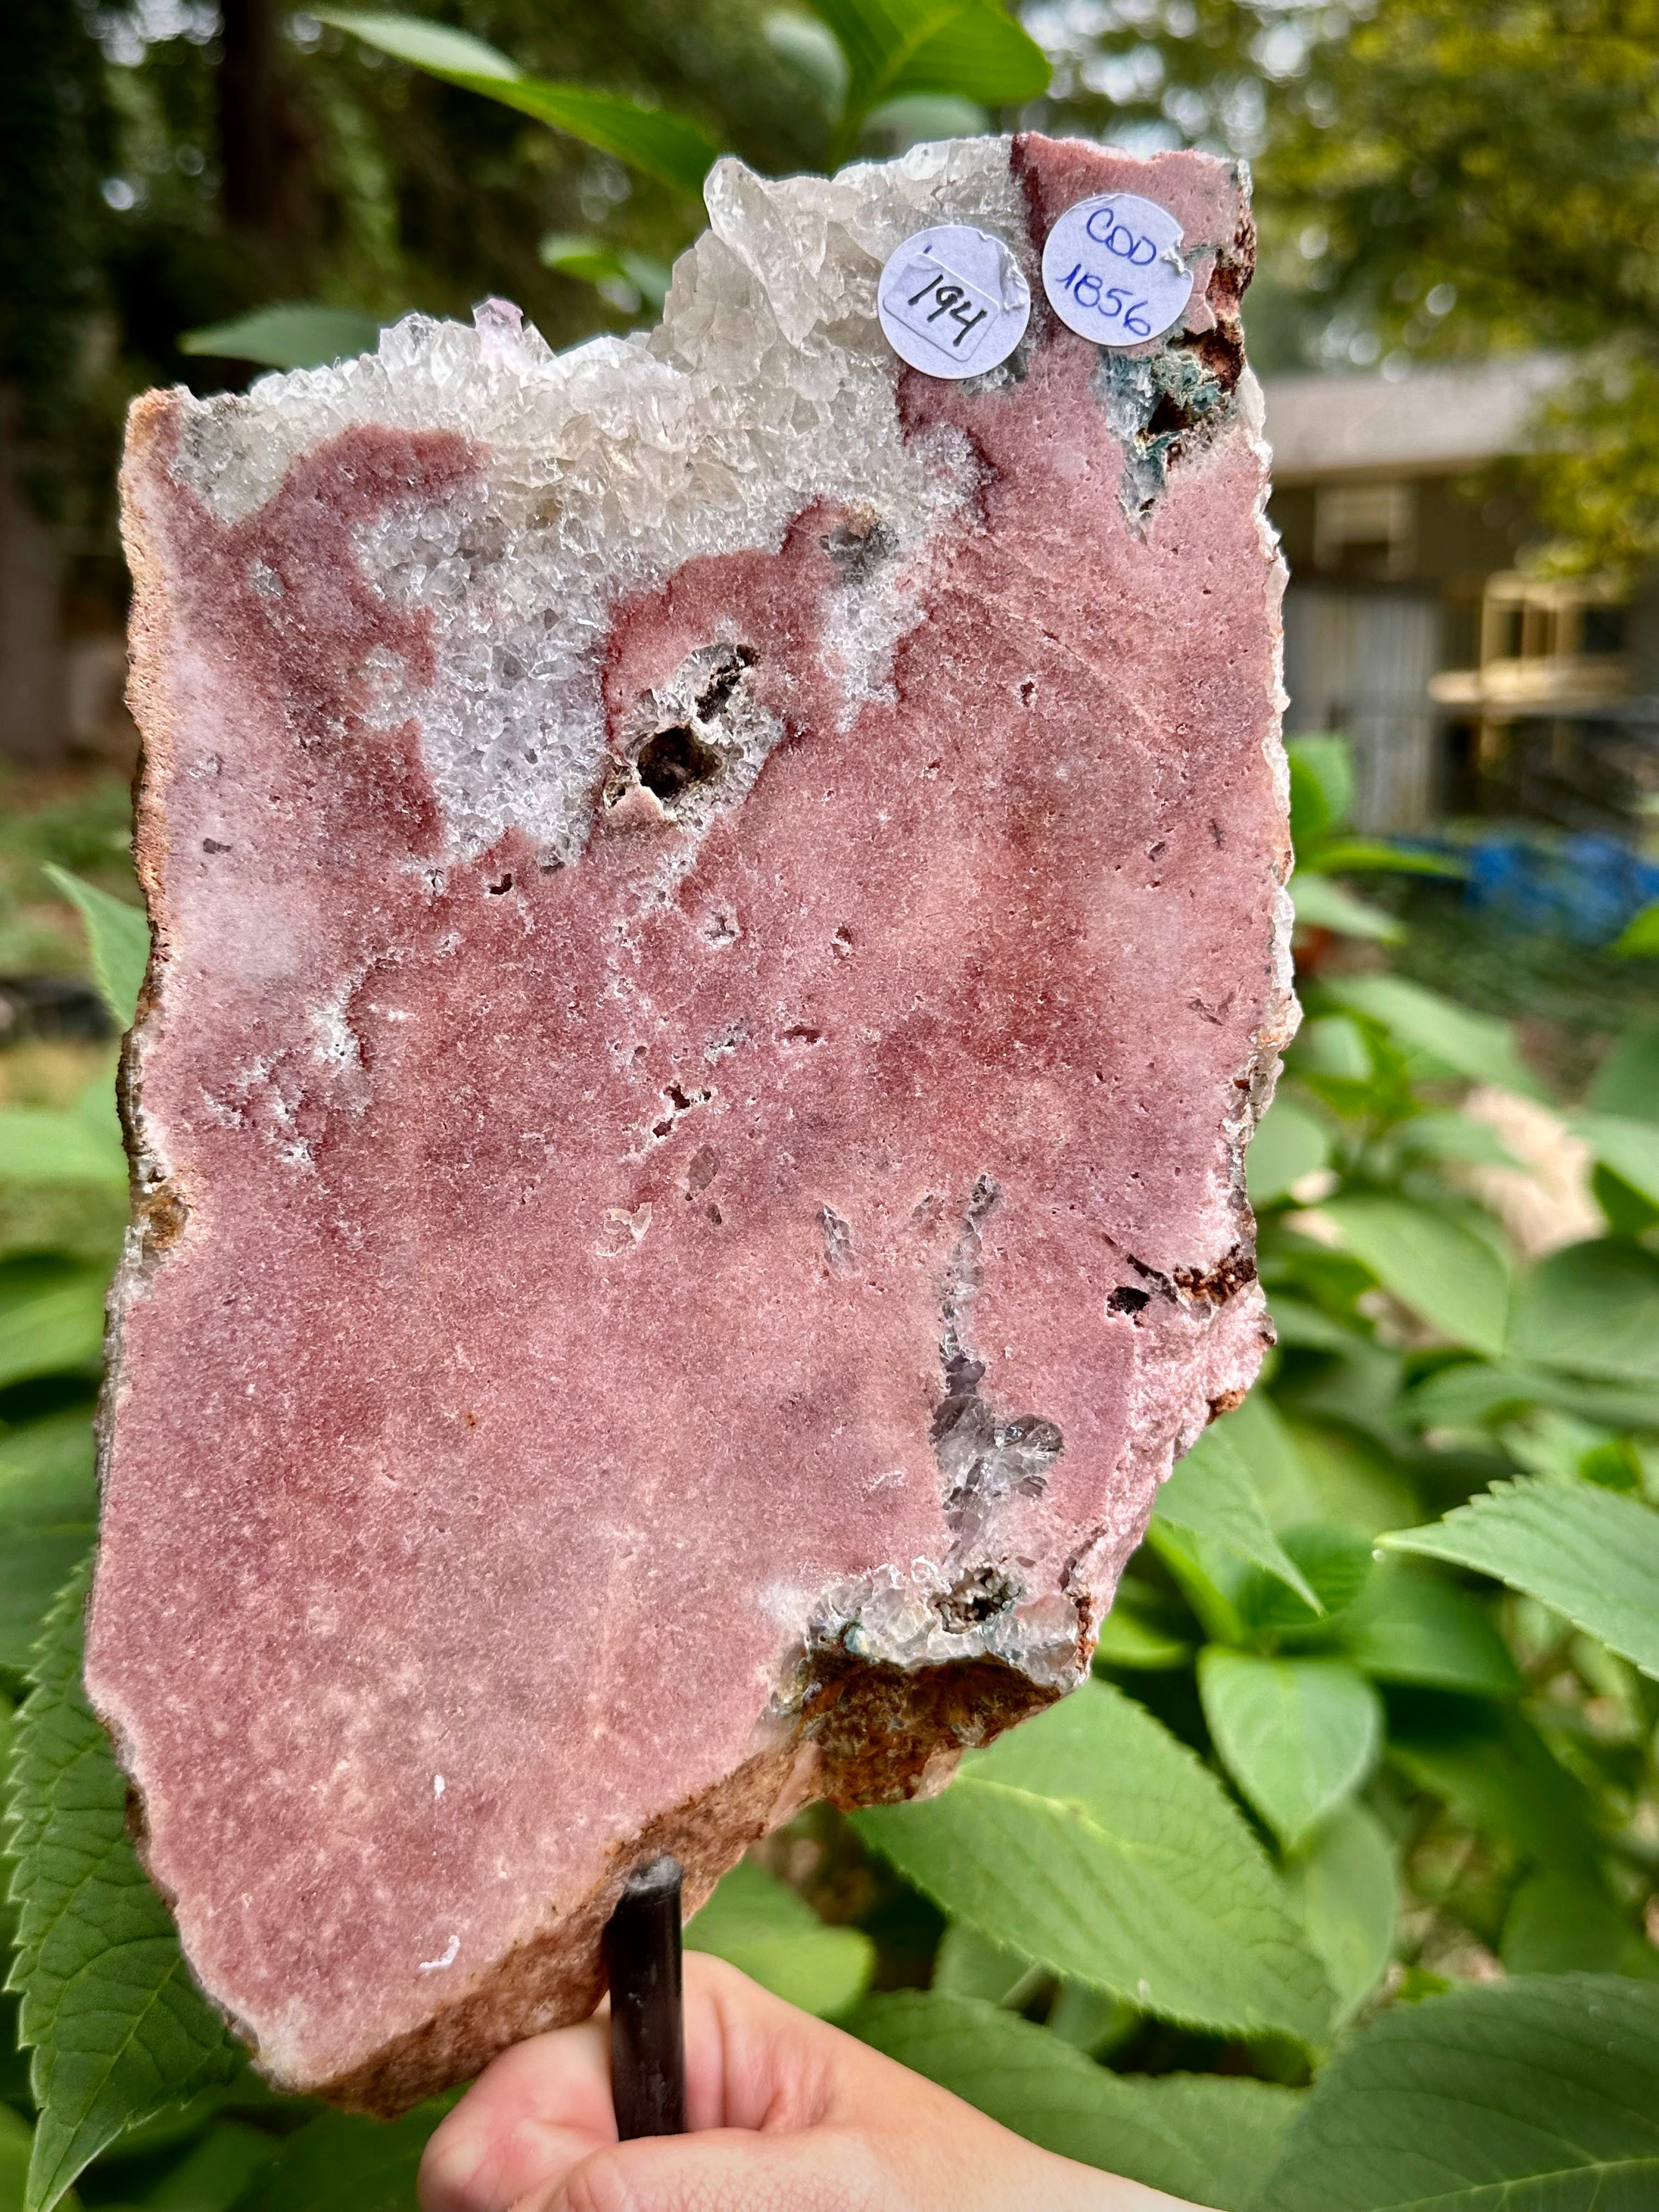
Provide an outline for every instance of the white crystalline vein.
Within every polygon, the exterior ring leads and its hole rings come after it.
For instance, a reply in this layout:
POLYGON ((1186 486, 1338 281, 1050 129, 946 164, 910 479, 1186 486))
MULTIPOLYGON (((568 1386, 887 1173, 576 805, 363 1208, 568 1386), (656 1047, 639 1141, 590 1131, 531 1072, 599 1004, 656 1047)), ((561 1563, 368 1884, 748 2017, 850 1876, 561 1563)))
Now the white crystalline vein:
POLYGON ((605 742, 599 659, 617 602, 657 586, 689 558, 780 547, 790 520, 818 499, 875 511, 897 549, 876 584, 848 592, 828 643, 848 719, 888 684, 894 647, 917 616, 934 534, 971 494, 975 471, 964 440, 946 432, 906 439, 896 413, 896 364, 875 320, 875 286, 885 257, 916 228, 948 220, 996 230, 1030 262, 1006 138, 919 146, 898 162, 769 183, 728 158, 712 171, 706 191, 712 229, 678 262, 661 327, 648 337, 601 337, 556 357, 534 330, 516 334, 510 309, 486 307, 478 331, 413 315, 382 335, 378 352, 334 368, 262 378, 247 395, 191 405, 179 466, 187 483, 223 523, 243 518, 270 497, 295 459, 356 424, 459 431, 488 450, 484 471, 448 498, 392 509, 357 532, 366 574, 396 603, 430 612, 438 675, 428 687, 395 664, 374 668, 374 713, 387 725, 414 719, 455 854, 477 854, 516 824, 549 856, 568 860, 581 849, 605 742))

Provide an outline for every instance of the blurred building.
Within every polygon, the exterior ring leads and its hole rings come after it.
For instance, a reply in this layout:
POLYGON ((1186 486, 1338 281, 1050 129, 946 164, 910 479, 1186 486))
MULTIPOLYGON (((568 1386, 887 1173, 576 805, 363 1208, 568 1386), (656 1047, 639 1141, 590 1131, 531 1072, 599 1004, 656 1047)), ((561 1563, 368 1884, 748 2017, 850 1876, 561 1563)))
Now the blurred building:
POLYGON ((1641 591, 1632 603, 1595 580, 1547 580, 1521 574, 1517 557, 1538 531, 1518 486, 1506 489, 1493 465, 1524 450, 1537 408, 1563 373, 1547 356, 1517 356, 1473 368, 1419 372, 1397 380, 1357 375, 1284 377, 1267 383, 1267 433, 1274 452, 1273 514, 1292 576, 1285 607, 1287 732, 1343 731, 1355 747, 1359 824, 1370 830, 1411 830, 1450 814, 1531 818, 1571 830, 1629 832, 1659 801, 1659 590, 1641 591))

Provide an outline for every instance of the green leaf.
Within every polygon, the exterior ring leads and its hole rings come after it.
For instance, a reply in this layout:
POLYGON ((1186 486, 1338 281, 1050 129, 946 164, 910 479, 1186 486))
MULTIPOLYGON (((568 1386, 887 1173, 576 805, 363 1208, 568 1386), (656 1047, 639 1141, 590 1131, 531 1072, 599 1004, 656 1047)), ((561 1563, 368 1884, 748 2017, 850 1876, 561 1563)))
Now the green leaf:
POLYGON ((424 2147, 439 2122, 459 2099, 458 2092, 428 2100, 392 2124, 341 2112, 325 2112, 286 2138, 276 2161, 267 2169, 264 2188, 252 2201, 253 2212, 414 2212, 416 2178, 424 2147))
POLYGON ((383 13, 319 9, 317 17, 459 88, 479 94, 526 113, 679 189, 696 194, 720 149, 702 128, 682 117, 617 94, 531 76, 520 71, 509 58, 469 35, 424 20, 383 13))
POLYGON ((1291 836, 1298 854, 1316 847, 1350 817, 1356 790, 1351 744, 1346 738, 1336 735, 1307 735, 1288 739, 1285 749, 1290 769, 1291 836))
POLYGON ((106 1274, 102 1269, 52 1259, 22 1259, 0 1263, 0 1388, 39 1376, 61 1372, 95 1375, 102 1362, 106 1274))
POLYGON ((0 1109, 0 1180, 21 1183, 53 1185, 94 1182, 127 1187, 128 1168, 112 1085, 107 1074, 100 1074, 68 1109, 17 1105, 0 1109))
POLYGON ((1324 1126, 1312 1115, 1291 1100, 1282 1097, 1276 1099, 1256 1128, 1246 1154, 1247 1189, 1251 1204, 1259 1209, 1290 1194, 1293 1185, 1328 1165, 1331 1145, 1324 1126))
POLYGON ((0 1434, 0 1665, 27 1671, 36 1639, 53 1600, 71 1571, 89 1551, 96 1534, 97 1494, 93 1431, 85 1413, 71 1410, 0 1434))
POLYGON ((1510 1352, 1516 1359, 1622 1382, 1659 1382, 1659 1259, 1638 1245, 1604 1237, 1560 1249, 1541 1258, 1522 1281, 1516 1295, 1510 1340, 1510 1352))
POLYGON ((720 1957, 773 1992, 805 2011, 824 2017, 842 2012, 862 1994, 869 1980, 875 1954, 869 1938, 855 1929, 827 1925, 793 1889, 750 1861, 744 1861, 730 1870, 687 1926, 686 1947, 720 1957))
POLYGON ((1370 1540, 1348 1528, 1317 1522, 1281 1532, 1284 1548, 1316 1595, 1320 1610, 1315 1613, 1278 1578, 1253 1572, 1234 1595, 1242 1626, 1250 1638, 1324 1632, 1359 1599, 1370 1577, 1373 1549, 1370 1540))
POLYGON ((1659 1027, 1634 1027, 1622 1034, 1601 1062, 1585 1103, 1594 1114, 1659 1122, 1659 1027))
POLYGON ((1449 1216, 1399 1199, 1357 1195, 1328 1201, 1320 1210, 1340 1229, 1345 1246, 1374 1273, 1383 1287, 1443 1335, 1494 1357, 1504 1346, 1510 1297, 1509 1271, 1495 1247, 1449 1216))
POLYGON ((1472 1595, 1439 1576, 1401 1565, 1377 1573, 1355 1620, 1344 1629, 1343 1649, 1353 1663, 1376 1680, 1420 1685, 1487 1697, 1510 1698, 1519 1694, 1522 1682, 1506 1646, 1483 1607, 1472 1595))
POLYGON ((1152 1521, 1223 1549, 1278 1577, 1316 1612, 1321 1610, 1318 1597, 1282 1547, 1267 1521, 1244 1459, 1225 1426, 1225 1417, 1206 1430, 1161 1487, 1152 1521))
POLYGON ((1623 957, 1650 957, 1659 954, 1659 900, 1644 906, 1632 917, 1609 949, 1614 955, 1623 957))
POLYGON ((1097 1667, 1125 1668, 1136 1671, 1164 1671, 1184 1665, 1191 1655, 1190 1643, 1173 1632, 1159 1594, 1127 1575, 1119 1583, 1110 1609, 1103 1620, 1094 1659, 1097 1667))
POLYGON ((1286 1865, 1286 1886, 1337 1994, 1339 2025, 1352 2016, 1377 1988, 1392 1957, 1400 1899, 1393 1848, 1379 1821, 1363 1804, 1353 1802, 1340 1807, 1286 1865))
POLYGON ((1039 95, 1048 84, 1052 67, 1040 47, 1017 22, 982 0, 811 0, 812 11, 832 32, 848 64, 849 80, 837 146, 842 155, 850 149, 870 112, 884 101, 906 94, 948 94, 994 107, 1019 103, 1039 95))
POLYGON ((1331 1998, 1321 1970, 1291 1917, 1266 1856, 1212 1776, 1140 1707, 1103 1683, 1088 1683, 983 1753, 969 1753, 953 1785, 938 1799, 854 1814, 858 1832, 951 1916, 1030 1960, 1164 2017, 1244 2036, 1276 2032, 1316 2044, 1324 2032, 1331 1998))
MULTIPOLYGON (((574 279, 599 286, 626 287, 638 296, 633 304, 645 303, 660 313, 672 273, 663 264, 645 255, 611 248, 598 239, 586 234, 551 234, 542 240, 538 252, 544 264, 574 279)), ((612 302, 632 311, 625 299, 612 302)))
POLYGON ((126 1784, 113 1760, 106 1733, 88 1708, 81 1681, 82 1613, 91 1563, 70 1577, 52 1613, 33 1671, 34 1687, 20 1713, 13 1776, 10 1850, 18 1863, 11 1893, 20 1909, 19 1942, 9 1986, 21 1994, 20 2041, 33 2049, 30 2086, 40 2112, 29 2178, 27 2212, 48 2212, 89 2161, 126 2130, 209 2082, 229 2078, 241 2061, 239 2050, 189 1978, 168 1911, 141 1868, 125 1828, 126 1784))
POLYGON ((1537 1368, 1470 1361, 1443 1368, 1412 1389, 1403 1405, 1407 1418, 1420 1427, 1463 1427, 1486 1424, 1538 1405, 1557 1408, 1615 1429, 1659 1429, 1659 1394, 1583 1381, 1537 1368))
POLYGON ((991 1942, 965 1922, 953 1922, 947 1927, 934 1961, 932 1986, 934 1990, 1000 2005, 1034 1974, 1030 1963, 1018 1954, 991 1942))
POLYGON ((1659 1123, 1650 1120, 1584 1112, 1570 1118, 1570 1126, 1590 1145, 1597 1160, 1651 1202, 1659 1205, 1659 1123))
POLYGON ((1402 941, 1407 933, 1403 925, 1395 917, 1352 895, 1328 874, 1298 869, 1291 888, 1297 926, 1317 927, 1362 939, 1392 944, 1402 941))
POLYGON ((176 341, 183 354, 241 361, 283 371, 320 367, 376 350, 382 325, 380 319, 359 311, 310 302, 268 304, 234 319, 185 331, 176 341))
POLYGON ((878 103, 865 118, 861 138, 865 143, 885 142, 890 150, 899 151, 922 142, 986 135, 994 126, 986 107, 953 94, 913 93, 878 103))
POLYGON ((1382 1715, 1377 1694, 1357 1670, 1338 1659, 1269 1658, 1211 1645, 1199 1656, 1198 1680, 1206 1723, 1222 1761, 1243 1792, 1286 1847, 1293 1849, 1363 1781, 1376 1759, 1382 1739, 1382 1715))
POLYGON ((1042 2028, 974 1998, 936 1991, 867 1999, 847 2024, 864 2041, 1052 2152, 1226 2212, 1241 2212, 1268 2170, 1301 2102, 1297 2092, 1243 2079, 1176 2075, 1149 2078, 1112 2074, 1042 2028))
POLYGON ((806 15, 781 11, 766 15, 762 27, 768 44, 787 70, 816 96, 831 121, 841 117, 850 77, 846 58, 837 40, 824 24, 806 15))
POLYGON ((1392 1548, 1441 1559, 1486 1573, 1550 1607, 1659 1680, 1659 1513, 1633 1499, 1595 1486, 1574 1486, 1534 1479, 1497 1485, 1434 1525, 1395 1534, 1383 1540, 1392 1548))
POLYGON ((236 2121, 220 2121, 143 2198, 145 2212, 236 2212, 257 2176, 273 2163, 280 2146, 272 2135, 236 2121))
POLYGON ((511 80, 522 75, 515 64, 506 55, 471 33, 431 20, 378 10, 362 11, 320 9, 313 11, 318 21, 355 34, 371 46, 433 74, 459 75, 511 80))
POLYGON ((145 912, 76 878, 54 864, 46 863, 41 871, 60 893, 80 910, 86 929, 94 981, 118 1024, 124 1030, 131 1026, 150 956, 150 933, 145 912))
POLYGON ((1509 1024, 1495 1018, 1480 1014, 1402 976, 1380 974, 1335 979, 1326 986, 1331 998, 1388 1029, 1401 1048, 1425 1053, 1453 1072, 1476 1083, 1492 1084, 1535 1097, 1543 1096, 1542 1086, 1521 1059, 1509 1024))
POLYGON ((1490 1705, 1404 1712, 1392 1713, 1386 1756, 1419 1787, 1447 1802, 1460 1819, 1525 1862, 1593 1877, 1601 1847, 1595 1826, 1595 1808, 1587 1790, 1553 1757, 1534 1728, 1510 1707, 1490 1705))
POLYGON ((1532 1875, 1517 1888, 1504 1919, 1499 1951, 1506 1970, 1512 1974, 1617 1972, 1629 1938, 1628 1923, 1598 1882, 1552 1869, 1532 1875))
POLYGON ((1639 2212, 1659 2199, 1659 1990, 1614 1978, 1567 1974, 1477 1986, 1391 2009, 1321 2076, 1293 2126, 1279 2163, 1254 2200, 1260 2212, 1639 2212))
POLYGON ((1417 1115, 1393 1132, 1395 1144, 1405 1152, 1430 1158, 1515 1168, 1521 1164, 1489 1125, 1461 1112, 1433 1110, 1417 1115))
POLYGON ((1455 878, 1467 878, 1470 872, 1468 864, 1459 859, 1376 839, 1347 836, 1321 846, 1310 864, 1322 871, 1341 872, 1359 871, 1413 874, 1455 878))
MULTIPOLYGON (((33 2142, 33 2129, 16 2112, 0 2104, 0 2212, 22 2212, 25 2202, 26 2180, 33 2142)), ((64 2212, 76 2212, 80 2201, 72 2191, 59 2201, 64 2212)))

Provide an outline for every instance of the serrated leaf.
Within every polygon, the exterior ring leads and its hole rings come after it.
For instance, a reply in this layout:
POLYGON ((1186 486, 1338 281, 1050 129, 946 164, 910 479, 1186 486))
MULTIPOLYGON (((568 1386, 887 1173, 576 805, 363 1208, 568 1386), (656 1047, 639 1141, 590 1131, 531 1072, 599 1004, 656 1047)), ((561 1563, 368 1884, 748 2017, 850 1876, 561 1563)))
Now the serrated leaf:
POLYGON ((753 1863, 744 1860, 731 1870, 686 1927, 685 1947, 720 1957, 800 2009, 824 2017, 842 2012, 863 1993, 875 1960, 872 1941, 859 1929, 826 1924, 793 1890, 753 1863))
POLYGON ((106 1273, 101 1269, 52 1259, 23 1259, 0 1264, 0 1387, 55 1372, 94 1376, 102 1363, 106 1273))
POLYGON ((1659 1383, 1659 1259, 1636 1244, 1603 1237, 1559 1249, 1540 1260, 1521 1283, 1515 1303, 1509 1350, 1515 1359, 1614 1382, 1659 1383))
POLYGON ((386 2123, 339 2111, 323 2113, 285 2139, 277 2159, 266 2171, 264 2186, 252 2201, 251 2212, 415 2212, 416 2177, 426 2143, 440 2121, 459 2100, 459 2091, 428 2100, 395 2122, 386 2123))
POLYGON ((1298 2093, 1261 2082, 1208 2075, 1128 2076, 1112 2074, 1045 2030, 980 2000, 936 1990, 869 1998, 846 2023, 865 2042, 936 2082, 1024 2136, 1060 2154, 1226 2212, 1241 2212, 1267 2172, 1300 2105, 1298 2093))
POLYGON ((1316 2045, 1324 2032, 1331 1999, 1321 1969, 1288 1912, 1277 1878, 1246 1825, 1201 1763, 1137 1705, 1103 1682, 1091 1682, 982 1753, 969 1753, 955 1782, 939 1799, 854 1814, 858 1832, 951 1916, 1033 1961, 1164 2017, 1244 2036, 1276 2032, 1316 2045))
POLYGON ((70 1579, 50 1616, 33 1670, 34 1686, 20 1714, 12 1778, 10 1854, 17 1861, 11 1893, 19 1908, 18 1947, 8 1986, 21 1994, 20 2041, 33 2049, 30 2086, 39 2110, 26 2212, 48 2212, 99 2151, 168 2104, 235 2072, 243 2055, 189 1978, 169 1913, 141 1868, 125 1828, 126 1785, 82 1690, 82 1615, 91 1562, 70 1579))
POLYGON ((93 1431, 87 1413, 71 1410, 0 1433, 0 1664, 24 1672, 54 1597, 95 1540, 97 1501, 93 1431))
POLYGON ((1246 1461, 1225 1425, 1225 1417, 1206 1430, 1161 1487, 1152 1521, 1222 1548, 1279 1579, 1316 1613, 1321 1609, 1318 1597, 1275 1536, 1265 1516, 1246 1461))
POLYGON ((1659 1989, 1610 1977, 1568 1975, 1518 1978, 1395 2007, 1352 2044, 1320 2078, 1254 2203, 1260 2212, 1639 2212, 1659 2199, 1659 1989))
POLYGON ((1199 1656, 1198 1679, 1206 1720, 1222 1761, 1243 1792, 1287 1847, 1294 1848, 1362 1782, 1376 1759, 1383 1731, 1380 1700, 1363 1675, 1342 1661, 1320 1658, 1268 1658, 1212 1645, 1199 1656))
POLYGON ((1290 1098, 1279 1097, 1258 1125, 1246 1153, 1247 1190, 1252 1206, 1262 1207, 1288 1195, 1295 1183, 1327 1165, 1331 1143, 1323 1124, 1290 1098))
POLYGON ((1392 1957, 1398 1912, 1398 1882, 1393 1849, 1379 1821, 1362 1803, 1340 1806, 1285 1865, 1286 1887, 1337 1994, 1339 2023, 1352 2018, 1380 1983, 1392 1957))
POLYGON ((1297 926, 1318 927, 1364 940, 1393 944, 1401 942, 1407 933, 1398 919, 1353 895, 1328 874, 1298 869, 1291 889, 1297 926))
POLYGON ((1404 977, 1392 975, 1371 975, 1333 980, 1326 988, 1336 1001, 1382 1024, 1402 1049, 1425 1053, 1456 1074, 1477 1083, 1492 1084, 1534 1097, 1544 1096, 1542 1086, 1521 1058, 1510 1024, 1496 1018, 1480 1014, 1404 977))
POLYGON ((1352 1662, 1374 1680, 1431 1686, 1485 1697, 1510 1698, 1519 1694, 1522 1680, 1503 1639, 1479 1601, 1437 1575, 1401 1565, 1377 1574, 1354 1620, 1344 1627, 1342 1649, 1352 1662))
POLYGON ((189 355, 240 361, 283 371, 320 367, 376 350, 382 325, 378 319, 356 310, 309 302, 270 304, 234 319, 185 331, 177 341, 180 351, 189 355))
POLYGON ((1396 1533, 1383 1540, 1390 1548, 1433 1557, 1486 1573, 1552 1607, 1659 1680, 1659 1513, 1630 1498, 1595 1486, 1574 1486, 1534 1479, 1497 1485, 1432 1526, 1396 1533))
POLYGON ((118 1024, 124 1030, 131 1025, 149 959, 151 934, 144 909, 130 904, 77 878, 55 864, 43 864, 42 872, 59 892, 79 909, 86 928, 94 981, 118 1024))
POLYGON ((506 57, 469 35, 427 21, 391 14, 319 9, 318 17, 443 80, 524 112, 681 190, 698 194, 708 170, 722 150, 702 128, 687 118, 621 95, 528 76, 506 57))
POLYGON ((1506 1264, 1493 1246, 1449 1216, 1401 1200, 1357 1195, 1333 1200, 1319 1210, 1340 1229, 1345 1246, 1374 1273, 1384 1289, 1451 1340, 1494 1357, 1503 1350, 1509 1311, 1510 1277, 1506 1264))

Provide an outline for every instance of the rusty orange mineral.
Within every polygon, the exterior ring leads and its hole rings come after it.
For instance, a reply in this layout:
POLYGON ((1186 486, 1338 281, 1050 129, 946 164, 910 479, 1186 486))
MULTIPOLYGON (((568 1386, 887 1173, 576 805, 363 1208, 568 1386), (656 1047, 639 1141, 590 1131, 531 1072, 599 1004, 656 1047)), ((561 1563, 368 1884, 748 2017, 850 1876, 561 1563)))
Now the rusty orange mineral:
POLYGON ((410 318, 362 361, 261 380, 246 398, 152 394, 134 410, 125 483, 143 768, 138 849, 156 948, 125 1074, 138 1218, 118 1290, 88 1682, 143 1803, 145 1853, 200 1980, 282 2085, 391 2112, 596 2001, 600 1929, 629 1865, 672 1850, 699 1896, 753 1839, 816 1795, 855 1804, 939 1785, 958 1754, 1073 1686, 1171 1458, 1251 1382, 1267 1334, 1241 1161, 1291 1022, 1277 662, 1281 573, 1263 516, 1267 461, 1237 319, 1253 237, 1238 172, 1197 154, 1129 157, 1029 137, 919 148, 895 163, 773 185, 727 161, 710 178, 711 231, 679 263, 661 329, 554 356, 497 302, 470 329, 410 318), (943 223, 1000 239, 1030 285, 1030 330, 1002 366, 954 381, 905 367, 876 321, 877 277, 908 235, 943 223), (1177 222, 1192 298, 1166 335, 1102 347, 1055 317, 1040 270, 1050 227, 1088 197, 1131 192, 1177 222))

